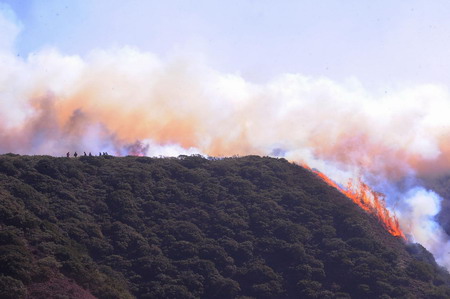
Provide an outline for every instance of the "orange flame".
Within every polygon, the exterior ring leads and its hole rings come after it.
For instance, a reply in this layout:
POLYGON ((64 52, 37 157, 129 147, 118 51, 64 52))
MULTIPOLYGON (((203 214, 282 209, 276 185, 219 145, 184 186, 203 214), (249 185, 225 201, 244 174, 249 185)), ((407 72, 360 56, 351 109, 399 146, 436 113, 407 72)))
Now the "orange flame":
POLYGON ((352 200, 355 203, 364 210, 369 213, 376 216, 390 234, 397 237, 406 238, 399 225, 398 219, 395 215, 391 215, 385 204, 385 198, 384 194, 374 191, 366 184, 359 179, 355 185, 352 180, 349 181, 346 189, 341 188, 333 181, 325 175, 317 170, 313 170, 306 166, 326 183, 335 188, 352 200))

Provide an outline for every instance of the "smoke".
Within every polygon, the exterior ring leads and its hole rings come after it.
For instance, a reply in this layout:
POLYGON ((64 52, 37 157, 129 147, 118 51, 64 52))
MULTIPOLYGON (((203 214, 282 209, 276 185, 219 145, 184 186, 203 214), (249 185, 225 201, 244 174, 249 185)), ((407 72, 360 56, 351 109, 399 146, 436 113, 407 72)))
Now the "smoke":
POLYGON ((404 203, 400 216, 402 226, 405 230, 409 231, 413 240, 414 241, 425 245, 428 250, 434 254, 438 263, 450 270, 450 258, 448 254, 450 251, 450 238, 434 219, 440 210, 440 205, 442 200, 435 192, 419 187, 415 187, 407 192, 402 199, 404 203))
POLYGON ((196 148, 209 155, 226 155, 254 153, 266 154, 281 148, 286 156, 295 160, 308 158, 335 163, 346 170, 365 169, 391 177, 401 176, 411 171, 426 173, 438 169, 445 170, 449 167, 447 138, 450 124, 445 114, 450 108, 450 94, 443 87, 426 85, 398 91, 394 94, 377 96, 368 92, 357 81, 340 83, 324 78, 313 78, 298 74, 283 74, 266 84, 254 84, 235 74, 224 74, 185 59, 162 60, 151 54, 128 47, 109 51, 97 50, 84 59, 77 56, 66 56, 53 49, 46 50, 30 55, 25 61, 5 54, 1 64, 10 67, 2 70, 2 134, 9 142, 2 142, 2 151, 11 150, 33 153, 48 153, 57 155, 68 147, 79 147, 100 149, 108 139, 110 146, 120 152, 125 145, 144 140, 151 140, 157 144, 176 144, 184 148, 196 148), (62 142, 58 148, 46 146, 52 137, 62 142), (90 138, 80 140, 87 135, 94 136, 101 144, 90 138), (37 141, 36 135, 46 136, 37 141))
POLYGON ((47 48, 23 58, 13 55, 12 44, 20 29, 0 14, 0 109, 0 153, 43 154, 62 156, 67 152, 106 152, 117 155, 170 155, 199 153, 214 156, 224 156, 254 154, 265 155, 281 155, 290 160, 307 164, 324 172, 336 181, 344 184, 347 179, 359 177, 387 194, 389 207, 397 211, 403 230, 430 250, 440 262, 450 268, 450 262, 443 257, 447 252, 449 238, 434 219, 440 208, 440 199, 435 193, 416 187, 407 192, 389 197, 396 184, 408 178, 443 173, 450 169, 450 119, 447 114, 450 109, 450 93, 445 87, 430 84, 405 88, 387 93, 368 91, 355 78, 340 82, 297 74, 283 74, 264 84, 251 83, 238 74, 223 73, 189 57, 176 57, 163 60, 153 54, 130 47, 93 51, 85 57, 61 54, 57 49, 47 48))

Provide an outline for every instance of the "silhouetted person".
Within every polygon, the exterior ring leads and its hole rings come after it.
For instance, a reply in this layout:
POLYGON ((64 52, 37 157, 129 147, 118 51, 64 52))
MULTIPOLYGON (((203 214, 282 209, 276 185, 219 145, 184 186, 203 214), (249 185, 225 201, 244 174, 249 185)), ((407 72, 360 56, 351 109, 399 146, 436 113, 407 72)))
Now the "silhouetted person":
POLYGON ((70 157, 70 152, 67 152, 66 156, 69 157, 70 157))
POLYGON ((89 154, 90 158, 92 155, 90 151, 89 154))
POLYGON ((75 152, 74 155, 75 159, 78 155, 77 152, 75 152))
POLYGON ((103 153, 99 152, 99 156, 102 156, 102 154, 103 153))
POLYGON ((84 152, 84 156, 87 156, 86 152, 84 152))

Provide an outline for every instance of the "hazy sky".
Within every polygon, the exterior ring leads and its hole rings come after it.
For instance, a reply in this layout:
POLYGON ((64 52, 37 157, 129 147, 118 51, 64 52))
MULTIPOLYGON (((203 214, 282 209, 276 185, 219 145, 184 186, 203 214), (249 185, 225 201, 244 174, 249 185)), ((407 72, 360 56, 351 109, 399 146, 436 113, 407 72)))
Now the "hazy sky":
POLYGON ((15 51, 22 56, 49 46, 58 48, 64 54, 86 55, 91 49, 118 47, 128 45, 166 57, 175 55, 192 56, 221 71, 242 74, 247 80, 265 81, 281 73, 299 73, 310 76, 323 76, 339 81, 354 77, 367 87, 385 88, 426 83, 450 85, 450 32, 450 1, 298 1, 267 1, 257 0, 203 1, 73 0, 2 0, 4 12, 9 5, 22 29, 15 43, 15 51))

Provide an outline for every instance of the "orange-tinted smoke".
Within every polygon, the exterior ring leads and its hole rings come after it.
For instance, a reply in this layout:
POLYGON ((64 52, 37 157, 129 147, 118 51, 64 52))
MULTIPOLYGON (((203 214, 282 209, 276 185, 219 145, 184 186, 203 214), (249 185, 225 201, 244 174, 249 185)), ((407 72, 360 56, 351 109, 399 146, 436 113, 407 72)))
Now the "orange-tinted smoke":
POLYGON ((175 144, 183 148, 194 148, 204 154, 216 156, 255 154, 268 155, 276 148, 281 148, 289 160, 296 161, 306 160, 310 165, 315 166, 311 159, 323 161, 330 165, 364 175, 368 173, 391 179, 398 179, 411 173, 426 174, 450 170, 450 120, 444 112, 450 110, 450 95, 445 89, 435 86, 423 86, 402 89, 390 94, 371 94, 357 83, 339 83, 323 78, 313 78, 297 74, 284 74, 264 84, 257 84, 247 81, 239 75, 222 73, 187 59, 162 60, 149 53, 130 48, 107 51, 95 51, 86 58, 63 55, 54 50, 38 52, 23 60, 10 56, 0 56, 4 81, 0 80, 0 88, 3 97, 0 103, 0 150, 27 153, 46 153, 56 155, 66 152, 81 143, 80 147, 87 148, 99 138, 103 141, 95 146, 113 148, 117 154, 122 154, 122 149, 134 143, 175 144), (43 102, 52 109, 43 109, 43 102), (33 136, 44 136, 40 141, 33 136), (39 120, 51 120, 46 124, 39 120))

